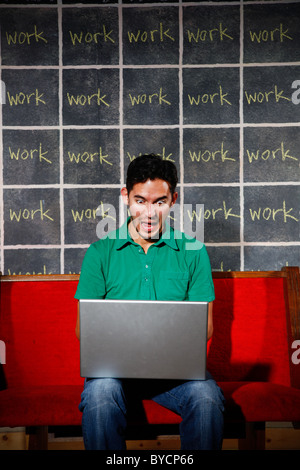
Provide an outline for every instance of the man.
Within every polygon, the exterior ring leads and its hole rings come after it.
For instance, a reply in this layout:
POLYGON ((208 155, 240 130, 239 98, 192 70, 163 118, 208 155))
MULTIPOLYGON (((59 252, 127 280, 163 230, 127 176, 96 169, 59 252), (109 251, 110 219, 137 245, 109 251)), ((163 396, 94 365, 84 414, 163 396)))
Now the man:
MULTIPOLYGON (((208 339, 212 334, 213 329, 212 312, 212 302, 214 298, 214 291, 209 260, 204 244, 172 229, 165 221, 177 198, 177 173, 175 164, 154 155, 144 155, 131 162, 128 168, 126 186, 121 191, 122 199, 129 208, 130 217, 122 227, 94 243, 88 249, 83 262, 80 279, 75 297, 79 299, 83 298, 98 299, 173 300, 205 301, 209 302, 208 324, 208 339)), ((220 449, 222 444, 224 406, 222 392, 209 374, 206 381, 156 381, 105 379, 86 379, 79 409, 83 412, 82 425, 85 449, 125 450, 126 415, 131 402, 144 398, 149 398, 181 415, 182 419, 180 426, 181 448, 193 450, 202 449, 220 449)), ((76 327, 76 334, 79 339, 79 316, 76 327)))

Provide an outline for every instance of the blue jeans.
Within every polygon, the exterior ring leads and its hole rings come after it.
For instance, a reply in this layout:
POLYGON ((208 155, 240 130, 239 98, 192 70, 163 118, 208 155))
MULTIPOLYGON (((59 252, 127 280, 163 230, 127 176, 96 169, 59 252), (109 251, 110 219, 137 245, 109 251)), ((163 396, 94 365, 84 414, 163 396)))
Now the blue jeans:
POLYGON ((94 379, 86 379, 79 409, 83 412, 82 421, 82 427, 85 449, 90 450, 126 450, 125 438, 128 409, 143 398, 150 398, 159 404, 179 414, 182 418, 180 426, 181 450, 218 450, 222 448, 224 400, 223 393, 209 374, 207 380, 201 381, 176 381, 146 380, 94 379))

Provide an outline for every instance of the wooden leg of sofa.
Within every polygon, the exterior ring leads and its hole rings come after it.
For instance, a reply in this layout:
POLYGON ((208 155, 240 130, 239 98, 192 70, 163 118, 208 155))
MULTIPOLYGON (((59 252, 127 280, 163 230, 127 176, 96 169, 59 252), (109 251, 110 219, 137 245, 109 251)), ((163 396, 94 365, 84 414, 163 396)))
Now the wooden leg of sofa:
POLYGON ((246 423, 246 435, 244 439, 239 439, 238 444, 239 450, 265 450, 265 423, 263 422, 255 423, 257 422, 246 423))
POLYGON ((29 450, 48 450, 48 426, 37 426, 34 431, 36 431, 34 433, 30 433, 29 436, 29 444, 28 446, 29 450))

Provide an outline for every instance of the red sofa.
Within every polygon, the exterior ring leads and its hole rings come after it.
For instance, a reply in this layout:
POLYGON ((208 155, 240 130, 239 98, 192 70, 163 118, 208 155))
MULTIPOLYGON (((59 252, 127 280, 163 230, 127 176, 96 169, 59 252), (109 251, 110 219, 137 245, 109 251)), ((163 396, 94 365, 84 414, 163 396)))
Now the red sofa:
MULTIPOLYGON (((213 273, 216 295, 214 306, 214 334, 208 345, 208 368, 221 386, 227 401, 225 419, 225 437, 240 437, 240 448, 264 448, 264 427, 266 421, 283 421, 300 422, 300 365, 296 359, 300 356, 294 348, 300 338, 299 313, 299 268, 285 268, 281 271, 263 272, 235 272, 213 273)), ((0 338, 3 363, 0 367, 0 427, 12 427, 23 426, 41 431, 40 448, 47 448, 47 430, 49 426, 81 426, 81 414, 78 409, 83 382, 79 370, 79 343, 75 336, 77 305, 74 295, 79 276, 75 275, 0 276, 0 338)), ((134 434, 141 439, 145 430, 162 433, 165 428, 169 434, 170 426, 177 426, 181 418, 151 401, 145 400, 142 407, 133 415, 128 437, 134 434)))

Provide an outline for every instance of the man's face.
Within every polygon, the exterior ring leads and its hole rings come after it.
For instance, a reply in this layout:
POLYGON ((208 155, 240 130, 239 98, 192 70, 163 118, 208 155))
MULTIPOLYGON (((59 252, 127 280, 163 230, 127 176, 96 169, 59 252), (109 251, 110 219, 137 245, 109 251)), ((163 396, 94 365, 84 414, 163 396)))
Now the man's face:
POLYGON ((126 188, 122 188, 121 192, 124 201, 129 207, 132 225, 130 234, 134 237, 136 242, 139 243, 144 241, 148 242, 155 241, 159 238, 163 230, 165 221, 169 213, 171 207, 176 201, 178 193, 174 193, 172 197, 169 185, 166 181, 159 179, 152 180, 148 179, 145 183, 136 183, 128 195, 126 188))

